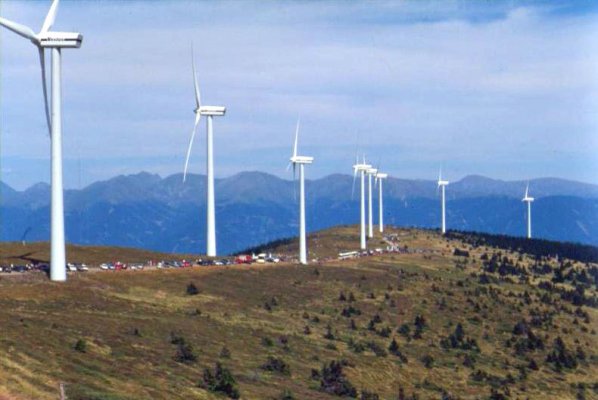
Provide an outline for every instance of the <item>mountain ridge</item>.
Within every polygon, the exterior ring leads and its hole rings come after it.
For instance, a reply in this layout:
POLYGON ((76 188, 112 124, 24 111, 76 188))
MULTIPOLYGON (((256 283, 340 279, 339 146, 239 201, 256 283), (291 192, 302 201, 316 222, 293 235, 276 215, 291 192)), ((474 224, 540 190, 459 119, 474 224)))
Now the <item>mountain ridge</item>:
MULTIPOLYGON (((67 240, 79 244, 131 246, 165 252, 201 253, 205 247, 205 175, 188 174, 185 183, 181 173, 164 177, 144 172, 95 182, 79 190, 65 190, 65 216, 67 240)), ((247 171, 216 180, 216 215, 219 253, 230 253, 268 241, 297 235, 297 191, 296 182, 258 171, 247 171)), ((447 190, 447 222, 449 229, 468 230, 520 236, 525 234, 525 208, 521 202, 526 181, 501 181, 473 174, 451 184, 447 190)), ((530 193, 537 199, 532 208, 534 237, 598 245, 598 186, 551 178, 530 179, 530 193)), ((306 181, 307 231, 319 230, 341 224, 356 224, 359 220, 359 182, 350 175, 334 174, 325 177, 306 181)), ((0 185, 0 239, 4 241, 18 240, 28 231, 27 240, 48 240, 50 187, 42 182, 22 191, 16 191, 6 185, 0 185)), ((384 217, 387 224, 428 228, 437 227, 441 212, 435 181, 389 178, 384 183, 384 217)), ((374 222, 378 220, 378 192, 374 189, 374 222)))

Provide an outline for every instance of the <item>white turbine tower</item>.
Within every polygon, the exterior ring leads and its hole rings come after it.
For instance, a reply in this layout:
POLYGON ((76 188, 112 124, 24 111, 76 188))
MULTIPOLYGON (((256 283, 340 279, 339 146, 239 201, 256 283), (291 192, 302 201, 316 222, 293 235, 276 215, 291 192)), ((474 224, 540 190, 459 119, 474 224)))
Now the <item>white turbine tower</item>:
POLYGON ((366 172, 368 179, 368 237, 373 239, 373 210, 372 189, 373 184, 372 179, 376 175, 378 170, 374 168, 369 168, 366 172))
POLYGON ((525 194, 522 200, 522 201, 527 203, 527 237, 528 239, 532 237, 531 215, 531 204, 534 200, 534 198, 530 196, 529 195, 529 182, 526 187, 525 194))
POLYGON ((61 91, 61 48, 80 48, 82 41, 82 35, 78 33, 50 31, 56 17, 59 0, 54 0, 46 17, 39 33, 35 34, 29 27, 16 23, 0 17, 0 24, 10 30, 31 41, 38 49, 41 69, 46 118, 51 138, 51 245, 50 278, 54 281, 66 281, 66 263, 65 246, 62 159, 61 91), (49 108, 47 90, 45 66, 45 48, 51 49, 52 58, 51 81, 51 114, 49 108))
POLYGON ((300 196, 299 207, 299 262, 304 265, 307 264, 306 226, 305 217, 305 181, 304 166, 307 164, 312 164, 314 157, 302 156, 297 155, 299 128, 299 119, 297 122, 293 152, 290 161, 289 168, 292 163, 293 173, 293 181, 295 177, 296 166, 299 165, 300 196))
POLYGON ((355 181, 358 171, 360 174, 361 186, 360 190, 361 194, 360 201, 360 248, 365 251, 366 247, 366 238, 365 215, 365 177, 366 171, 372 168, 372 166, 365 163, 365 158, 361 164, 357 159, 353 167, 354 172, 352 194, 354 191, 355 181))
POLYGON ((379 198, 379 232, 382 233, 384 232, 383 213, 383 180, 387 178, 389 174, 378 172, 375 177, 375 181, 378 186, 379 192, 378 196, 379 198))
POLYGON ((207 256, 216 256, 216 241, 215 218, 214 172, 213 147, 213 130, 212 125, 214 116, 224 116, 226 111, 225 106, 202 106, 200 92, 196 75, 194 59, 192 50, 192 66, 194 83, 196 106, 194 111, 196 115, 194 125, 187 152, 183 177, 183 182, 185 182, 192 145, 198 124, 202 115, 207 116, 207 212, 207 256))
POLYGON ((439 176, 438 181, 437 183, 439 188, 441 188, 441 228, 442 234, 446 234, 446 217, 445 194, 445 188, 449 183, 450 182, 446 180, 442 180, 441 173, 441 169, 439 172, 439 176))

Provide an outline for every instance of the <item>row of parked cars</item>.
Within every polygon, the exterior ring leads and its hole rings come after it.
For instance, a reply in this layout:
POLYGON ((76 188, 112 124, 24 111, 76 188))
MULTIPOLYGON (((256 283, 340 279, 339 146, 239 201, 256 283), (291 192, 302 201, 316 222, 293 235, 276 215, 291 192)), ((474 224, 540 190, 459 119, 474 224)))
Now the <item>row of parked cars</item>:
MULTIPOLYGON (((184 268, 198 265, 201 266, 223 266, 235 264, 249 264, 256 263, 260 264, 269 263, 277 263, 286 259, 274 256, 272 254, 260 253, 261 254, 239 255, 234 258, 208 259, 198 259, 193 261, 181 260, 183 261, 173 260, 169 260, 157 262, 148 261, 147 263, 124 263, 119 261, 103 263, 99 266, 100 270, 111 270, 115 271, 124 270, 142 270, 147 266, 154 266, 158 268, 184 268)), ((38 264, 12 265, 0 265, 0 273, 8 273, 17 272, 21 273, 29 271, 38 271, 49 272, 49 264, 38 264)), ((67 263, 67 271, 72 272, 84 272, 89 271, 89 267, 85 264, 81 263, 67 263)))
MULTIPOLYGON (((7 273, 11 273, 15 272, 17 273, 21 273, 29 271, 36 271, 49 272, 49 265, 44 263, 40 264, 36 264, 14 265, 15 264, 7 265, 0 265, 0 272, 7 273)), ((90 270, 85 264, 79 263, 67 263, 67 271, 72 272, 84 272, 90 270)))
POLYGON ((5 273, 21 273, 34 270, 41 270, 46 271, 50 268, 44 264, 32 265, 34 264, 20 265, 16 265, 12 264, 10 265, 0 265, 0 272, 5 273))

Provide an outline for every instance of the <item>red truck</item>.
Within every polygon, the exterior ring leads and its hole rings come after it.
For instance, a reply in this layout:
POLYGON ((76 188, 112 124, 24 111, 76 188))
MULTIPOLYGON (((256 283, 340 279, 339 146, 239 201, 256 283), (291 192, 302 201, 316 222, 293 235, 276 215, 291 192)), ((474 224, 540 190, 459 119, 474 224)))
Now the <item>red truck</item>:
POLYGON ((253 257, 250 255, 238 255, 235 259, 235 263, 238 264, 251 264, 253 260, 253 257))

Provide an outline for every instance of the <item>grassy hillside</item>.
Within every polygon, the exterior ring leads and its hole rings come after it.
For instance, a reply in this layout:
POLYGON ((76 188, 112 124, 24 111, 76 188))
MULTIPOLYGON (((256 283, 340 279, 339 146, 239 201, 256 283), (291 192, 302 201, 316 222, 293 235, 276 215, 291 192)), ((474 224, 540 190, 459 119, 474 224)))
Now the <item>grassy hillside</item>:
MULTIPOLYGON (((595 265, 552 259, 540 259, 483 246, 474 247, 457 239, 446 239, 431 231, 393 230, 401 244, 412 251, 407 254, 387 254, 340 262, 332 259, 305 267, 291 264, 198 268, 181 270, 127 271, 72 275, 66 284, 53 284, 40 273, 25 281, 5 276, 0 277, 0 399, 57 399, 59 382, 65 383, 69 399, 225 399, 213 390, 231 383, 224 370, 220 386, 214 376, 216 361, 231 373, 242 399, 334 399, 334 390, 367 399, 417 398, 421 399, 466 398, 576 399, 598 397, 597 323, 595 265)), ((340 227, 310 236, 310 258, 333 257, 338 251, 353 250, 358 242, 356 227, 340 227)), ((291 241, 273 252, 286 252, 297 245, 291 241)), ((375 237, 370 247, 383 247, 383 238, 375 237)))

